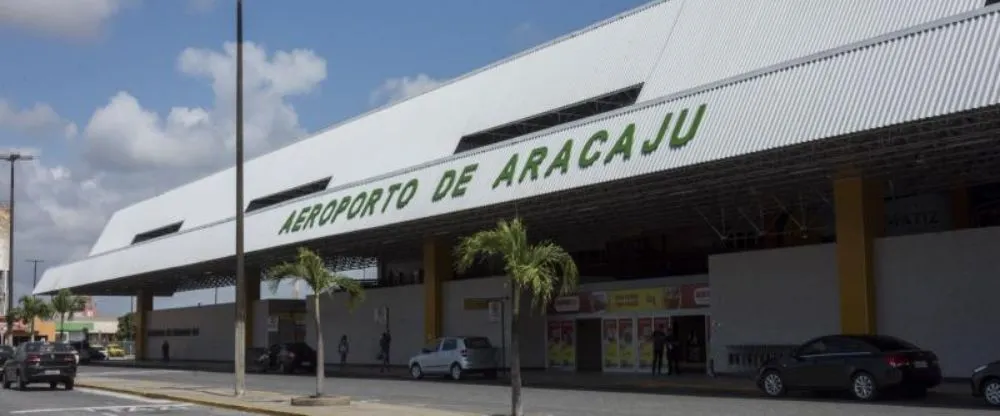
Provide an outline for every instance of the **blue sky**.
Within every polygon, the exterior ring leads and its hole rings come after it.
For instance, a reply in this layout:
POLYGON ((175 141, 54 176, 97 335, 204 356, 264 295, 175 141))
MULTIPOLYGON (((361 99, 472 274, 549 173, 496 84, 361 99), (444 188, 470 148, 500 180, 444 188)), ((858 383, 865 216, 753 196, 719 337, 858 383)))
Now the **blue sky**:
MULTIPOLYGON (((84 256, 112 211, 225 166, 232 158, 217 158, 227 137, 230 98, 220 87, 230 86, 223 43, 234 40, 234 0, 74 0, 72 7, 58 0, 0 0, 0 7, 13 12, 0 18, 0 53, 9 58, 0 67, 0 148, 25 148, 42 155, 38 162, 19 168, 16 276, 20 292, 26 291, 31 282, 30 258, 42 258, 48 266, 84 256), (205 155, 191 153, 185 161, 183 148, 204 147, 205 155), (184 108, 174 119, 167 116, 177 107, 184 108)), ((251 72, 260 67, 258 81, 248 88, 248 123, 259 127, 257 153, 287 144, 298 135, 317 130, 391 100, 401 98, 553 38, 647 2, 643 0, 580 0, 512 1, 457 0, 411 1, 245 0, 245 36, 263 56, 247 65, 251 72), (286 52, 287 62, 275 57, 276 50, 286 52)), ((157 308, 212 302, 213 291, 182 293, 168 301, 157 300, 157 308)), ((116 315, 129 309, 127 299, 100 299, 101 314, 116 315)), ((221 300, 232 300, 231 290, 222 290, 221 300)), ((0 181, 6 190, 6 174, 0 181)))

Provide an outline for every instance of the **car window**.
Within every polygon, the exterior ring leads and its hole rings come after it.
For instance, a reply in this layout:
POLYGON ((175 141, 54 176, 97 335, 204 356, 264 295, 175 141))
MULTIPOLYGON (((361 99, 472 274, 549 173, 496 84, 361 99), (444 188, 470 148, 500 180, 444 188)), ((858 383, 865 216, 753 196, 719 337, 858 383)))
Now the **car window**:
POLYGON ((870 336, 864 337, 864 341, 873 346, 881 351, 886 352, 912 350, 919 350, 920 348, 910 343, 894 337, 886 336, 870 336))
POLYGON ((451 351, 457 349, 457 340, 453 338, 449 338, 444 341, 442 345, 442 351, 451 351))
POLYGON ((837 337, 833 338, 830 338, 826 340, 827 353, 844 353, 842 354, 869 352, 871 351, 871 347, 867 344, 857 339, 842 337, 837 337))
POLYGON ((430 352, 437 352, 441 342, 440 338, 426 345, 423 349, 430 352))
POLYGON ((464 342, 467 348, 472 349, 486 349, 493 348, 488 338, 482 337, 468 337, 470 338, 465 338, 464 342))
POLYGON ((826 343, 826 339, 819 339, 821 340, 816 340, 805 345, 798 351, 799 355, 809 355, 824 354, 828 353, 828 349, 826 343))

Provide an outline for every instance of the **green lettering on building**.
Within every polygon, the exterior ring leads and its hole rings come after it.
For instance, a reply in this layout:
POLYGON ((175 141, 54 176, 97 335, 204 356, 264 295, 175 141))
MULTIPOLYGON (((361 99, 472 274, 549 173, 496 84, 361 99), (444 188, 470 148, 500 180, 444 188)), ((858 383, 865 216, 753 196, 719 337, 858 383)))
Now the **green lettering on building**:
MULTIPOLYGON (((619 163, 629 163, 635 155, 648 157, 663 151, 683 148, 696 137, 707 108, 707 104, 700 104, 692 113, 690 108, 667 112, 660 121, 655 137, 637 137, 638 122, 629 122, 620 130, 600 129, 585 137, 577 151, 573 138, 565 138, 558 151, 552 152, 547 145, 537 146, 526 153, 522 167, 520 153, 512 153, 492 182, 491 189, 547 179, 554 174, 565 175, 574 169, 581 170, 619 163)), ((419 182, 416 177, 384 187, 375 187, 333 197, 324 203, 315 203, 290 211, 277 234, 292 233, 374 215, 385 213, 390 209, 401 210, 406 208, 417 194, 419 182)), ((444 171, 429 196, 431 202, 460 198, 466 195, 479 166, 479 163, 470 163, 459 169, 454 166, 444 171)))

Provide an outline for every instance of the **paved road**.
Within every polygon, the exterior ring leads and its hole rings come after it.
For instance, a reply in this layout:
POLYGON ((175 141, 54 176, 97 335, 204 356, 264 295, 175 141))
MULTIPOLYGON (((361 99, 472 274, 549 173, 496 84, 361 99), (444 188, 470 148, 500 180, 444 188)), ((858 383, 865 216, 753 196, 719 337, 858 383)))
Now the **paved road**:
MULTIPOLYGON (((877 404, 864 404, 843 400, 821 400, 813 398, 774 400, 757 397, 706 397, 537 389, 525 389, 525 410, 531 415, 572 416, 594 416, 617 415, 642 416, 680 415, 699 416, 735 415, 804 416, 836 415, 921 416, 949 416, 982 415, 986 410, 974 399, 957 401, 932 397, 923 401, 893 400, 877 404)), ((427 380, 412 381, 341 378, 327 378, 325 385, 327 393, 351 396, 355 399, 390 404, 433 408, 491 415, 499 414, 509 408, 509 388, 499 386, 427 380)), ((143 379, 211 387, 229 386, 232 382, 232 375, 217 373, 175 370, 115 369, 104 367, 82 368, 82 375, 143 379)), ((314 380, 307 376, 270 375, 249 374, 246 381, 249 389, 303 394, 313 392, 314 380)))
POLYGON ((105 416, 134 415, 194 416, 198 415, 225 416, 246 415, 246 413, 219 410, 163 400, 155 400, 121 394, 78 388, 72 391, 59 390, 49 390, 46 385, 38 388, 29 387, 27 391, 9 390, 0 390, 0 415, 49 416, 90 416, 101 415, 105 416))

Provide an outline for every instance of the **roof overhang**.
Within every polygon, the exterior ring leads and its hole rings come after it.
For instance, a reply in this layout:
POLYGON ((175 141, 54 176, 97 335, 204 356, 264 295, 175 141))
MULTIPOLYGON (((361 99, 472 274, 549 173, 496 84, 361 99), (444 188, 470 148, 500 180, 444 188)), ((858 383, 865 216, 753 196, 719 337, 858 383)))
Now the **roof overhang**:
MULTIPOLYGON (((586 222, 593 227, 620 227, 632 204, 661 204, 660 217, 678 223, 691 216, 667 214, 707 204, 723 205, 753 198, 745 191, 792 192, 814 189, 818 199, 828 192, 830 176, 850 164, 870 171, 933 172, 944 165, 959 168, 966 183, 989 174, 976 171, 995 169, 997 107, 1000 97, 999 32, 991 29, 999 22, 997 8, 954 17, 702 87, 475 151, 422 165, 252 213, 246 217, 246 245, 251 268, 270 264, 302 245, 321 247, 343 266, 371 265, 371 258, 434 234, 461 232, 486 225, 501 216, 524 215, 541 233, 556 232, 566 224, 617 210, 617 222, 586 222), (973 158, 960 166, 938 158, 959 153, 973 158), (531 161, 537 162, 537 170, 524 168, 531 161)), ((227 220, 48 269, 34 291, 39 294, 66 288, 89 294, 132 294, 140 287, 162 294, 229 282, 234 243, 234 220, 227 220)), ((635 222, 648 221, 650 216, 635 214, 635 222)))

